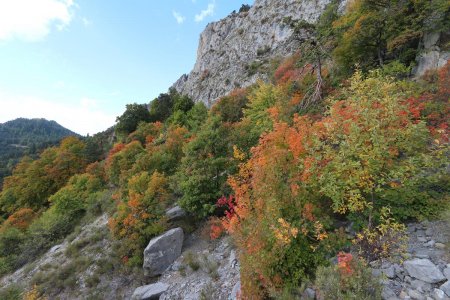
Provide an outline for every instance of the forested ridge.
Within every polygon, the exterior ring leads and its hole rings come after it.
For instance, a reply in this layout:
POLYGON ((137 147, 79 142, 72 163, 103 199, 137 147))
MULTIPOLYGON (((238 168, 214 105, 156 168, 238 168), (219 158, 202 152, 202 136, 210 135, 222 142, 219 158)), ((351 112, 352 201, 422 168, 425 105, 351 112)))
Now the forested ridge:
POLYGON ((20 118, 0 124, 0 187, 4 176, 9 175, 16 164, 24 155, 28 155, 34 157, 41 151, 49 146, 56 145, 63 138, 69 136, 77 136, 79 135, 63 127, 54 121, 50 121, 43 119, 29 119, 20 118))
MULTIPOLYGON (((450 62, 438 70, 431 70, 420 78, 413 78, 412 74, 423 36, 430 31, 442 33, 440 43, 447 50, 450 4, 443 0, 386 1, 354 0, 343 15, 338 13, 338 3, 333 0, 315 25, 289 18, 285 23, 298 32, 308 31, 309 37, 295 55, 272 61, 267 82, 261 81, 245 89, 237 89, 219 100, 210 108, 171 89, 147 104, 129 104, 117 121, 114 129, 117 142, 104 133, 87 140, 69 136, 56 146, 46 149, 36 158, 24 157, 5 180, 0 196, 0 275, 8 274, 32 261, 73 232, 77 225, 102 214, 108 214, 109 238, 114 241, 114 260, 111 270, 128 274, 143 264, 143 250, 151 239, 170 228, 165 211, 176 203, 191 215, 194 224, 207 223, 209 237, 213 240, 228 234, 239 252, 242 299, 297 299, 307 284, 312 284, 324 299, 381 299, 381 287, 369 268, 369 263, 388 260, 402 261, 406 245, 406 222, 440 218, 449 208, 450 177, 448 171, 450 103, 450 62), (343 227, 350 227, 356 234, 349 236, 343 227)), ((33 283, 15 294, 54 297, 69 287, 62 273, 54 273, 52 279, 34 278, 33 283)))

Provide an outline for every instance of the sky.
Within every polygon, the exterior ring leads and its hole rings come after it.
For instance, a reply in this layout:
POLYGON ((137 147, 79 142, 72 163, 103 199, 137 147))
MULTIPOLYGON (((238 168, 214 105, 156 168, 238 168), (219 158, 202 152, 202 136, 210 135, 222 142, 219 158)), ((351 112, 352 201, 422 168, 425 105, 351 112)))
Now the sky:
POLYGON ((29 118, 43 118, 54 120, 65 127, 82 135, 93 134, 106 129, 113 125, 117 116, 121 115, 128 103, 147 103, 168 89, 182 74, 190 72, 195 62, 199 36, 208 23, 221 19, 244 4, 252 4, 253 0, 68 0, 0 0, 0 123, 20 117, 29 118))

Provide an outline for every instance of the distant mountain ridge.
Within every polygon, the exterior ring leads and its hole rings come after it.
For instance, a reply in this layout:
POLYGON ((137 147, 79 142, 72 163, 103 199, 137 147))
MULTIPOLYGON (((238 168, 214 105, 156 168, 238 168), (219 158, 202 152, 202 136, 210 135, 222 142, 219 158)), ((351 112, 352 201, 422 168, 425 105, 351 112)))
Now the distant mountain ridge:
POLYGON ((79 136, 78 134, 62 126, 56 122, 43 119, 35 119, 17 118, 17 119, 0 124, 0 187, 4 177, 9 175, 13 166, 25 155, 35 156, 43 149, 56 144, 65 137, 70 136, 79 136))

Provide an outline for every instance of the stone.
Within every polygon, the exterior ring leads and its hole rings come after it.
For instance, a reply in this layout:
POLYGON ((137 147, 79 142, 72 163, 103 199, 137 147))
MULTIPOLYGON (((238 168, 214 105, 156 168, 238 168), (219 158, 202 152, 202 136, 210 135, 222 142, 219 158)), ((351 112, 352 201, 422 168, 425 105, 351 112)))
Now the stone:
POLYGON ((408 294, 413 300, 425 300, 425 296, 424 296, 419 292, 415 290, 410 290, 409 289, 408 294))
POLYGON ((417 239, 419 242, 423 242, 423 243, 427 242, 428 239, 427 238, 422 236, 418 236, 417 239))
POLYGON ((424 246, 429 247, 434 247, 436 242, 433 240, 432 240, 428 241, 428 242, 424 244, 424 246))
POLYGON ((186 216, 186 211, 180 207, 178 206, 176 206, 171 208, 166 211, 166 216, 168 217, 168 221, 171 222, 182 219, 183 218, 186 216))
POLYGON ((445 294, 442 290, 435 288, 433 291, 433 296, 435 300, 444 300, 445 298, 445 294))
POLYGON ((397 298, 395 293, 392 289, 387 286, 386 285, 383 289, 382 294, 382 299, 385 300, 395 299, 397 298))
POLYGON ((450 296, 450 281, 448 281, 446 282, 440 286, 440 290, 442 290, 449 298, 450 296))
POLYGON ((387 268, 381 270, 384 275, 388 278, 391 279, 395 278, 395 270, 394 265, 393 267, 392 265, 387 268))
POLYGON ((444 280, 445 278, 441 271, 428 259, 413 259, 404 262, 404 268, 406 269, 410 276, 429 283, 436 283, 444 280))
POLYGON ((428 236, 432 236, 434 232, 432 228, 428 228, 427 230, 426 228, 425 235, 428 236))
POLYGON ((135 289, 131 298, 133 300, 158 300, 163 293, 169 288, 169 285, 160 282, 152 284, 143 286, 142 286, 135 289))
POLYGON ((152 239, 144 250, 144 261, 143 266, 146 277, 147 276, 153 277, 161 274, 180 256, 183 243, 184 235, 182 228, 174 228, 159 236, 152 239))
POLYGON ((448 279, 446 280, 450 280, 450 268, 448 267, 446 267, 443 271, 444 276, 448 279))

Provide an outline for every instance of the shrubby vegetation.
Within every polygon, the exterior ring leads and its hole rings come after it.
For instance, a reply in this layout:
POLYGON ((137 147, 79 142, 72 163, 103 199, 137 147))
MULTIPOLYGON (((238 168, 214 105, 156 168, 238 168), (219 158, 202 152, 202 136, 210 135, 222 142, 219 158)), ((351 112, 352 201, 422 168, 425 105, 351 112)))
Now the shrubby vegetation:
POLYGON ((449 177, 448 173, 449 83, 450 65, 416 82, 409 81, 407 77, 417 51, 417 44, 424 33, 420 26, 430 14, 436 14, 431 28, 438 30, 445 25, 448 6, 442 1, 394 1, 353 1, 347 14, 338 16, 336 2, 329 6, 317 25, 299 23, 292 19, 285 22, 312 31, 311 47, 281 61, 271 75, 272 80, 235 91, 219 100, 211 109, 171 90, 146 105, 129 105, 116 124, 117 143, 108 148, 101 136, 84 142, 74 138, 65 139, 60 146, 47 149, 36 159, 24 158, 7 179, 0 195, 0 206, 3 219, 0 224, 0 274, 6 273, 29 261, 72 232, 79 219, 107 211, 110 215, 109 228, 118 245, 117 254, 124 265, 133 267, 142 264, 142 251, 149 240, 171 226, 165 216, 166 209, 177 203, 198 220, 210 219, 213 238, 226 232, 231 235, 240 253, 242 289, 243 296, 254 299, 288 297, 308 282, 314 282, 324 299, 378 299, 380 291, 367 267, 369 262, 401 255, 404 248, 404 221, 435 217, 448 207, 449 177), (338 224, 352 224, 357 233, 352 242, 338 224), (329 263, 337 254, 339 260, 337 266, 329 263), (383 15, 384 5, 389 5, 389 14, 383 15), (353 254, 339 252, 351 249, 353 254), (324 48, 333 55, 324 55, 324 48))

